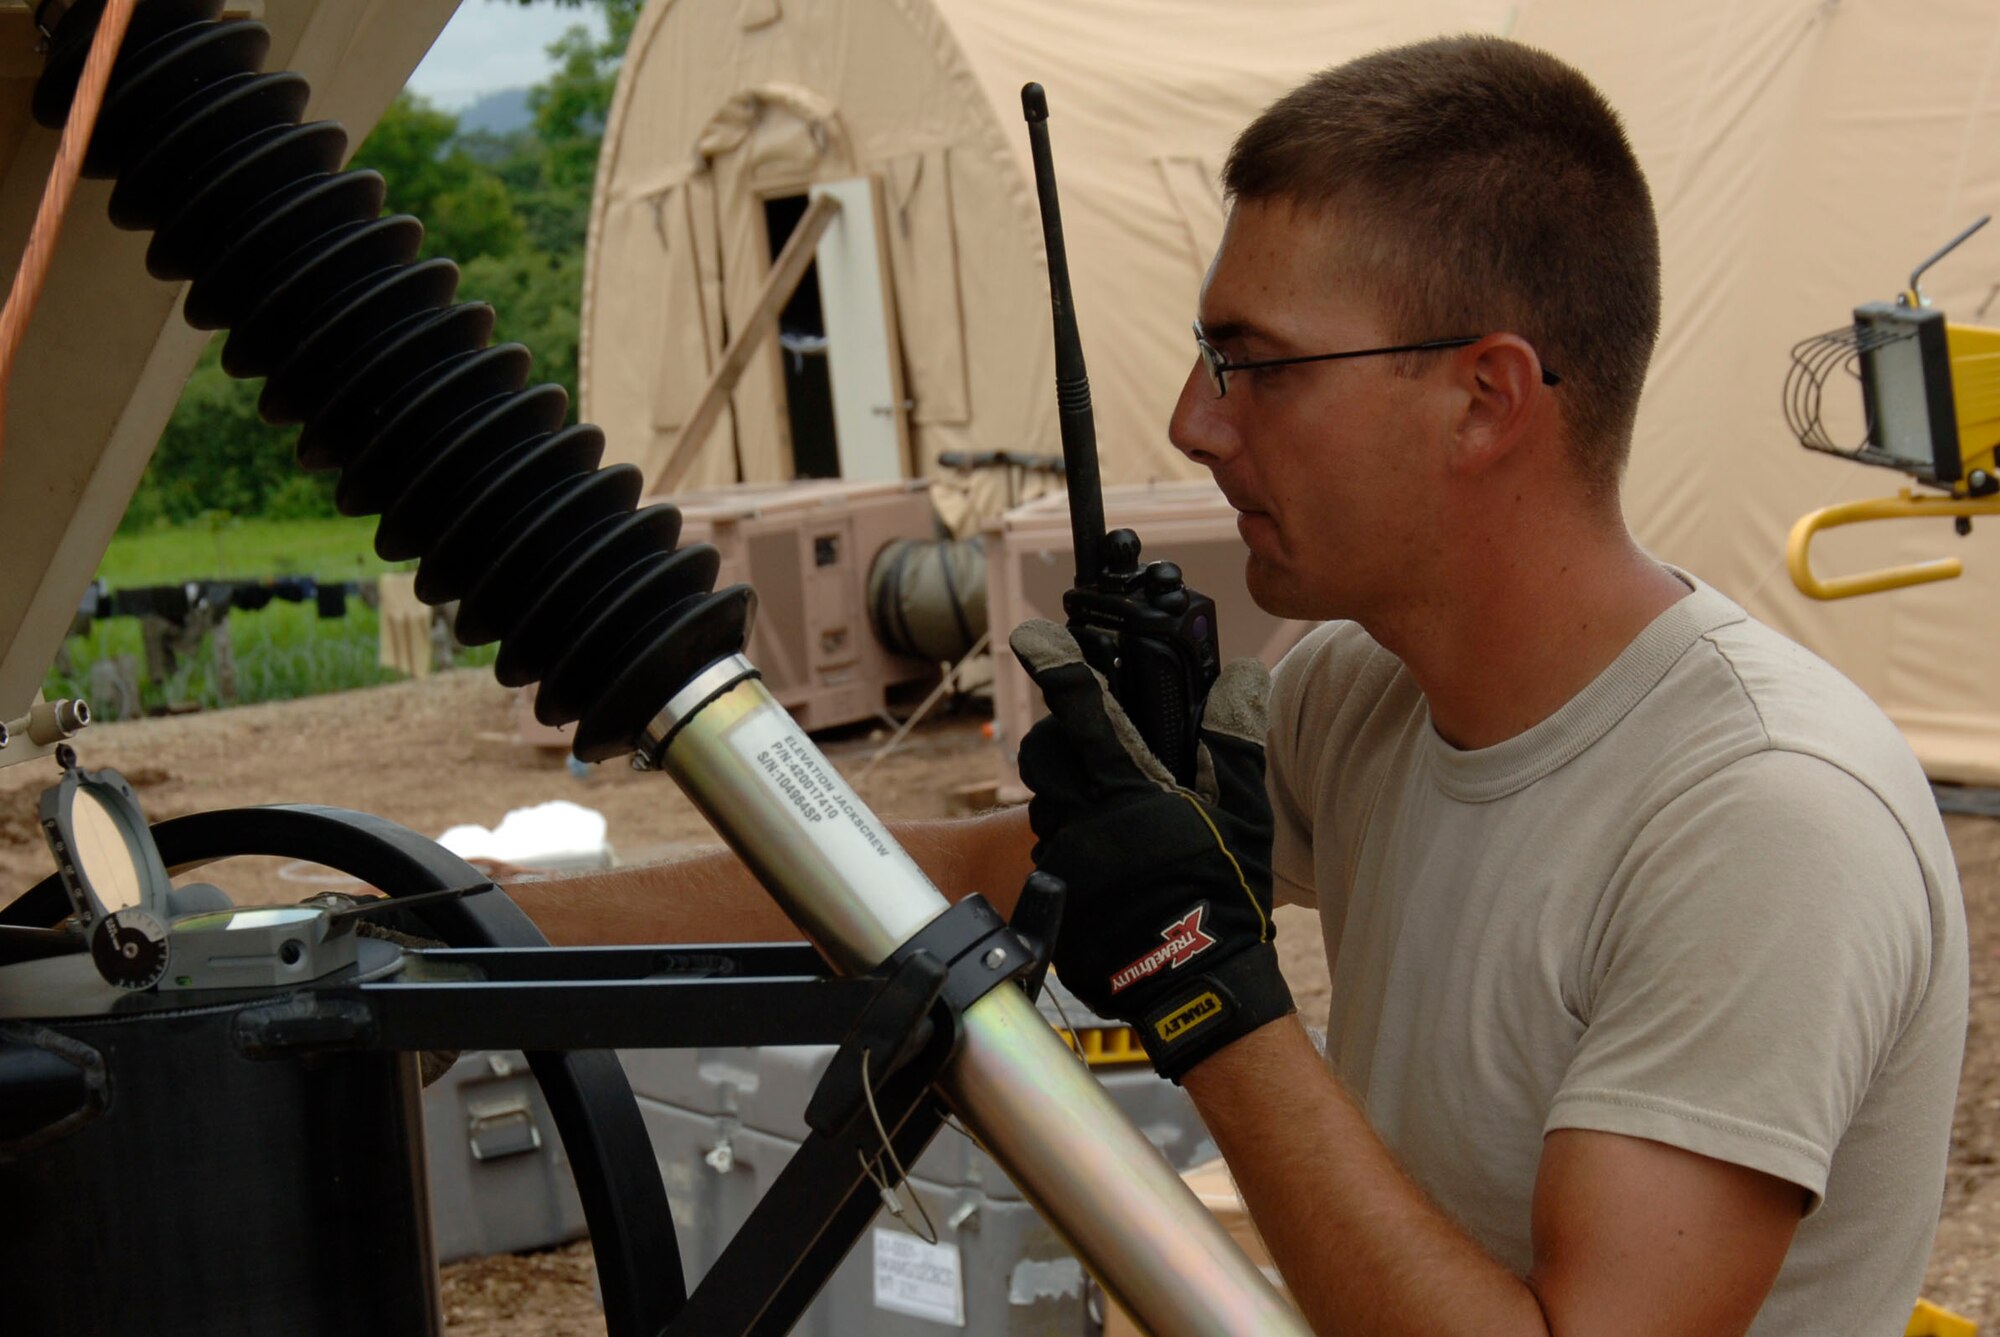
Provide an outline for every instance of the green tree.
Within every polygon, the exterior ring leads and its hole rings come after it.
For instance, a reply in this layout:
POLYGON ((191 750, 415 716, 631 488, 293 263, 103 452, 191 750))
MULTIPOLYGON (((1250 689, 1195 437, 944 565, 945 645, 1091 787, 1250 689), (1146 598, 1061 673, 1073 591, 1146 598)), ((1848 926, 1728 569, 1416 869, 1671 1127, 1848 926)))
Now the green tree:
POLYGON ((302 475, 294 460, 297 429, 280 431, 262 422, 255 411, 261 385, 233 379, 218 364, 224 336, 217 335, 205 349, 160 440, 120 527, 126 530, 191 522, 209 513, 262 514, 273 497, 284 491, 287 508, 295 514, 332 514, 332 475, 302 475))
MULTIPOLYGON (((461 135, 456 117, 406 92, 389 107, 354 156, 354 165, 380 171, 387 183, 387 210, 414 215, 427 226, 421 255, 450 257, 461 265, 460 300, 485 301, 496 309, 496 340, 520 341, 536 354, 536 379, 558 382, 569 392, 574 413, 584 243, 598 154, 620 65, 644 0, 488 0, 493 3, 552 3, 575 10, 593 5, 605 16, 607 34, 601 39, 579 24, 549 48, 558 66, 530 95, 533 126, 511 135, 461 135)), ((124 521, 126 529, 184 522, 219 513, 289 517, 332 514, 333 474, 303 475, 293 460, 297 431, 278 432, 258 420, 255 408, 261 384, 235 381, 219 368, 220 335, 201 356, 124 521)))
POLYGON ((511 0, 523 7, 539 3, 548 3, 556 7, 577 10, 596 8, 605 16, 611 40, 616 45, 618 53, 623 54, 646 0, 511 0))
POLYGON ((458 120, 406 91, 390 106, 354 156, 352 166, 380 171, 388 185, 388 205, 392 210, 413 215, 426 223, 423 256, 468 257, 509 253, 521 245, 526 235, 505 184, 490 166, 475 159, 457 141, 458 120))
POLYGON ((570 396, 569 420, 577 420, 579 320, 578 301, 583 279, 583 257, 580 251, 544 255, 531 249, 500 256, 483 256, 465 264, 462 291, 494 306, 496 313, 495 342, 520 342, 534 353, 533 381, 559 383, 570 396))
POLYGON ((594 4, 606 17, 607 35, 600 41, 581 25, 570 29, 548 49, 558 66, 547 81, 530 91, 529 107, 534 117, 535 154, 495 165, 514 193, 515 202, 534 243, 549 253, 580 251, 584 244, 597 161, 619 70, 643 0, 539 0, 575 9, 594 4))

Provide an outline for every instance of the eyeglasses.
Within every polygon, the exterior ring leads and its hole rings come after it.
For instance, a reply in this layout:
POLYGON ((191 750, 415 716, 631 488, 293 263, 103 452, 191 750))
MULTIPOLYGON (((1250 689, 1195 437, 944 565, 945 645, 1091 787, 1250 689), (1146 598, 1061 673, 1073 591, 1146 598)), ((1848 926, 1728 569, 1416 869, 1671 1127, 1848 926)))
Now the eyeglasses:
MULTIPOLYGON (((1486 336, 1471 336, 1427 341, 1418 343, 1296 357, 1242 361, 1232 361, 1224 357, 1208 340, 1200 322, 1196 321, 1193 326, 1198 351, 1215 387, 1218 398, 1226 396, 1228 372, 1392 354, 1438 351, 1471 345, 1486 336)), ((1549 386, 1559 385, 1562 377, 1554 370, 1544 367, 1541 374, 1542 383, 1549 386)))

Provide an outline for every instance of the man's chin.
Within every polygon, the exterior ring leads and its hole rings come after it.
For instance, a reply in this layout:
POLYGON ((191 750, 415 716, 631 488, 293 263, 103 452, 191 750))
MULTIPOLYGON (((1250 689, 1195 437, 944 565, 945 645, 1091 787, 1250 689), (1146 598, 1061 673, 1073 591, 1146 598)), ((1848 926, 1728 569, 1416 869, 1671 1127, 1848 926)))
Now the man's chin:
POLYGON ((1308 621, 1327 620, 1338 615, 1325 609, 1326 599, 1314 597, 1290 571, 1253 551, 1246 562, 1245 583, 1252 600, 1259 608, 1275 617, 1308 621))

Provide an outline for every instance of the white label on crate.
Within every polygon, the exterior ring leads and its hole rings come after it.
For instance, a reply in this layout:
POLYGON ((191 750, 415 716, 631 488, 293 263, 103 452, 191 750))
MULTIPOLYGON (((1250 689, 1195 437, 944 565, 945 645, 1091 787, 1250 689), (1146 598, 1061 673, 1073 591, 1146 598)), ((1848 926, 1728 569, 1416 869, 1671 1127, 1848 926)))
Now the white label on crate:
POLYGON ((1008 1297, 1010 1306, 1023 1307, 1034 1305, 1044 1300, 1059 1300, 1081 1296, 1084 1292, 1084 1274, 1080 1262, 1071 1256, 1041 1260, 1021 1258, 1010 1272, 1008 1297))
POLYGON ((878 1228, 874 1229, 874 1301, 878 1308, 962 1328, 965 1322, 960 1253, 956 1245, 943 1243, 932 1245, 901 1231, 878 1228))

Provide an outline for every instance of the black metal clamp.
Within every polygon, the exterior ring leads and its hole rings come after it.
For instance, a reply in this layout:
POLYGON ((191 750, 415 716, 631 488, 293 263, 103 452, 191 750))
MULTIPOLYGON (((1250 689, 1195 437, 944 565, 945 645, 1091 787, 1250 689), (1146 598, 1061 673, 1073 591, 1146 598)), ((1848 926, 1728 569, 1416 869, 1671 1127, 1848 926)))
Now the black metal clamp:
POLYGON ((1061 916, 1063 885, 1055 878, 1037 871, 1023 888, 1012 924, 978 893, 966 896, 909 939, 872 974, 882 978, 881 990, 840 1043, 805 1111, 806 1124, 824 1137, 851 1142, 869 1096, 916 1061, 927 1084, 946 1064, 959 1043, 959 1017, 994 988, 1017 979, 1032 1000, 1040 994, 1061 916))

